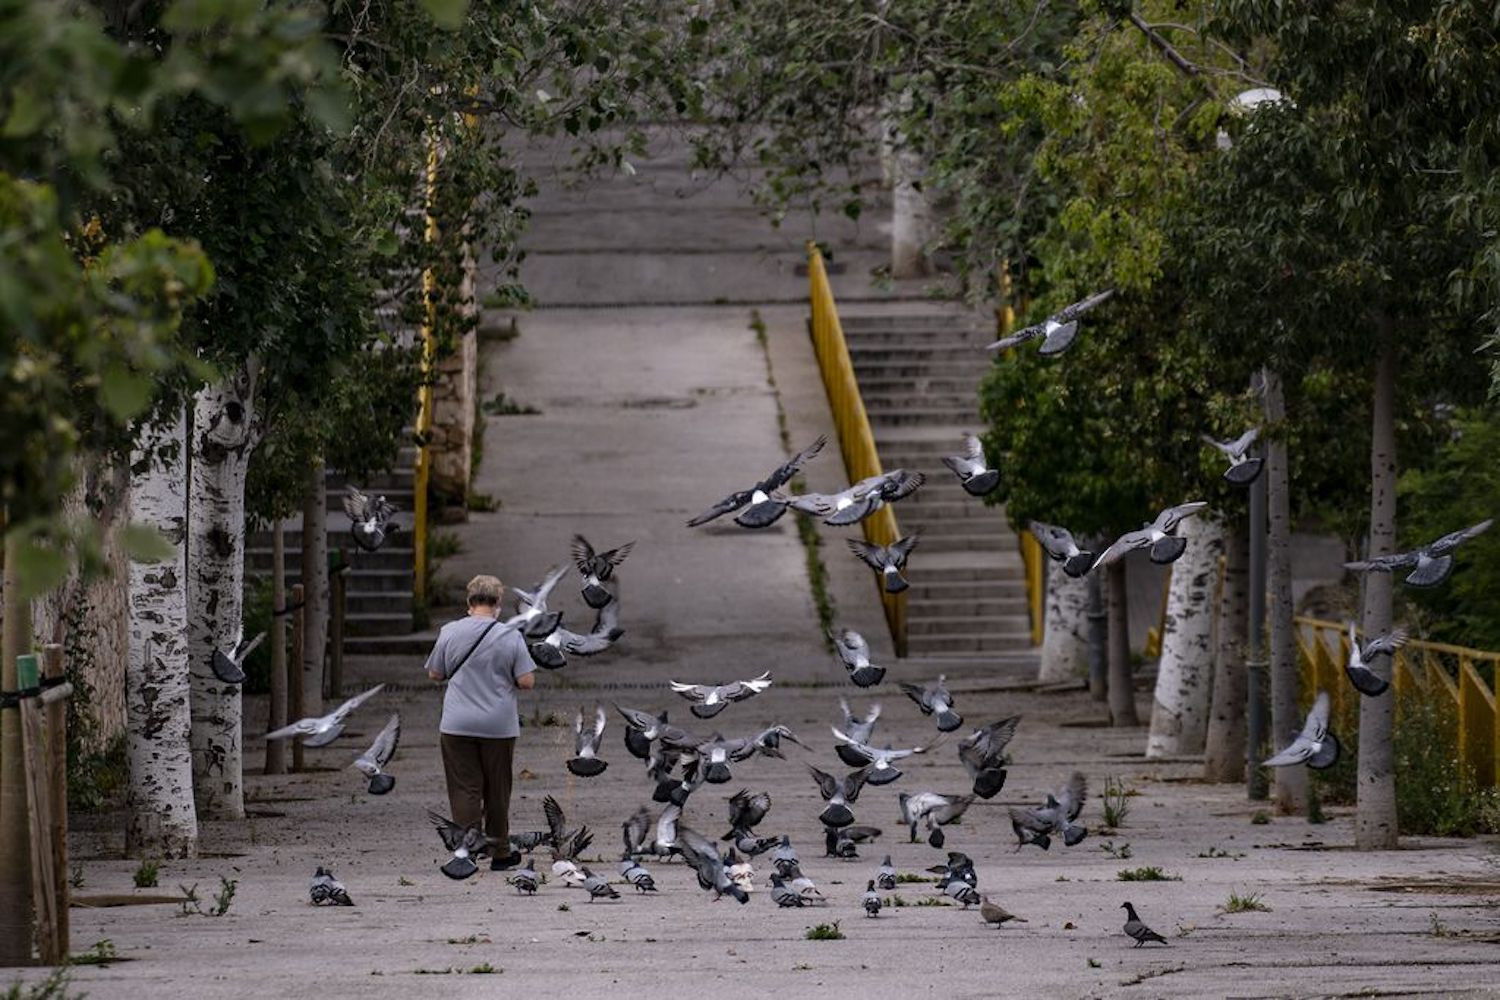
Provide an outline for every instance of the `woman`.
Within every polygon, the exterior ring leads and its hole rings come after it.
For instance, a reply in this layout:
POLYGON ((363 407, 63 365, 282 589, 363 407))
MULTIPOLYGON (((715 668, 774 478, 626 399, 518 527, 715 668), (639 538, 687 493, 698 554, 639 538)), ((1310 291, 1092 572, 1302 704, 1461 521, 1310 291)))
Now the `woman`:
POLYGON ((425 669, 432 680, 446 683, 440 727, 440 743, 452 820, 462 827, 482 824, 485 833, 495 845, 491 870, 508 870, 521 862, 520 852, 509 850, 508 810, 511 791, 514 745, 520 729, 516 691, 535 687, 534 665, 521 632, 501 627, 497 619, 504 587, 496 576, 478 575, 467 584, 468 615, 443 626, 425 669))

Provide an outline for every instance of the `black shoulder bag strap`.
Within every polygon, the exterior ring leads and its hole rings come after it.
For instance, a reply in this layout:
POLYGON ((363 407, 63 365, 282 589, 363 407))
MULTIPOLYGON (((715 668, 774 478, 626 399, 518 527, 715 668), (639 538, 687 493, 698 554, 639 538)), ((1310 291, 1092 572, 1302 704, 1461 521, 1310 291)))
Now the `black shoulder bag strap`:
POLYGON ((445 679, 450 681, 470 658, 489 633, 500 621, 496 619, 482 631, 479 636, 445 679))

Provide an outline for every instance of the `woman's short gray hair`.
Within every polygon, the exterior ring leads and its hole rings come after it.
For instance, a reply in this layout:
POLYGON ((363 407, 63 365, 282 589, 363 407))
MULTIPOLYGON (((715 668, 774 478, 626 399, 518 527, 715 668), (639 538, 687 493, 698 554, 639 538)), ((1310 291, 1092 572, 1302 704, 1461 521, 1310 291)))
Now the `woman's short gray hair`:
POLYGON ((467 604, 471 607, 478 605, 499 606, 504 589, 502 582, 495 576, 482 574, 473 577, 466 586, 467 604))

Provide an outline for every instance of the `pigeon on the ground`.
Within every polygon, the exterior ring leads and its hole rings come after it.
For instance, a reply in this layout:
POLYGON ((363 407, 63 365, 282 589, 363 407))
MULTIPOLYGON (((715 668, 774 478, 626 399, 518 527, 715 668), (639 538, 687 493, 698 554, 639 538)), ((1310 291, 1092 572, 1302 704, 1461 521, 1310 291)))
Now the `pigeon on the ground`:
POLYGON ((532 895, 536 893, 540 880, 529 857, 522 866, 518 868, 506 879, 507 883, 515 887, 518 894, 532 895))
POLYGON ((1205 502, 1195 501, 1174 506, 1161 511, 1153 521, 1139 529, 1123 534, 1096 559, 1092 568, 1109 565, 1135 549, 1148 548, 1151 561, 1158 564, 1171 563, 1181 556, 1186 546, 1186 540, 1175 533, 1181 521, 1200 512, 1208 506, 1205 502))
POLYGON ((1000 929, 1006 921, 1029 922, 1024 918, 1018 917, 991 901, 988 896, 981 895, 981 903, 980 914, 985 923, 1000 929))
POLYGON ((462 880, 474 875, 479 870, 473 858, 492 852, 496 841, 486 836, 478 824, 467 827, 460 826, 449 819, 429 810, 428 817, 435 827, 446 849, 452 852, 452 857, 439 868, 449 879, 462 880))
POLYGON ((751 793, 743 788, 728 799, 729 810, 730 832, 724 835, 720 840, 733 841, 737 834, 752 831, 764 818, 770 809, 772 801, 768 793, 764 792, 751 793))
POLYGON ((1216 449, 1229 460, 1230 466, 1223 474, 1223 478, 1229 483, 1236 486, 1249 486, 1259 477, 1263 464, 1263 458, 1249 456, 1248 451, 1258 438, 1259 427, 1252 427, 1235 439, 1227 441, 1219 441, 1208 435, 1201 435, 1202 440, 1216 449))
POLYGON ((653 893, 658 891, 653 878, 647 870, 627 854, 619 861, 619 873, 641 893, 653 893))
POLYGON ((1121 907, 1127 910, 1127 919, 1124 925, 1124 932, 1135 941, 1135 947, 1139 947, 1148 942, 1168 943, 1164 937, 1150 929, 1139 917, 1132 903, 1126 901, 1121 907))
POLYGON ((988 350, 1004 350, 1034 339, 1042 338, 1039 354, 1052 355, 1061 353, 1068 348, 1076 337, 1079 317, 1108 299, 1114 294, 1111 288, 1069 305, 1048 317, 1041 323, 1024 328, 989 345, 988 350))
POLYGON ((780 908, 799 908, 806 905, 807 901, 801 893, 785 884, 782 875, 772 874, 770 878, 771 891, 770 895, 772 900, 780 908))
MULTIPOLYGON (((881 707, 878 702, 871 705, 863 719, 858 719, 854 715, 846 699, 840 698, 839 702, 843 718, 843 731, 859 743, 869 744, 876 723, 881 713, 881 707)), ((849 749, 847 744, 840 743, 835 748, 841 760, 850 767, 859 768, 867 762, 860 755, 849 749)))
POLYGON ((892 762, 914 755, 926 753, 939 745, 939 740, 924 746, 918 746, 907 749, 893 749, 889 744, 883 748, 875 748, 855 740, 836 727, 832 727, 833 736, 847 746, 849 750, 860 759, 862 765, 867 764, 873 765, 867 778, 868 783, 877 786, 887 784, 898 779, 902 773, 892 762))
POLYGON ((631 857, 645 852, 650 843, 652 820, 648 809, 644 806, 640 806, 631 817, 622 823, 622 835, 625 857, 631 857))
POLYGON ((334 877, 330 870, 318 866, 309 888, 312 905, 326 905, 351 906, 355 905, 343 884, 334 877))
POLYGON ((962 726, 962 717, 953 709, 953 697, 945 685, 946 677, 940 674, 936 681, 922 687, 906 683, 900 683, 899 687, 919 708, 924 715, 934 716, 939 732, 950 732, 962 726))
POLYGON ((887 668, 873 665, 870 658, 870 649, 868 643, 860 633, 848 628, 840 628, 829 633, 840 659, 854 684, 860 687, 868 687, 881 683, 887 668))
POLYGON ((552 567, 542 582, 530 591, 515 587, 514 592, 517 598, 517 612, 504 623, 509 627, 520 628, 527 639, 535 641, 544 639, 559 626, 562 612, 548 611, 547 602, 551 592, 567 571, 566 564, 552 567))
POLYGON ((876 885, 875 880, 868 880, 867 887, 861 899, 862 906, 868 918, 878 917, 882 906, 881 896, 876 891, 876 885))
POLYGON ((1086 837, 1087 829, 1075 822, 1082 810, 1086 795, 1086 780, 1083 774, 1075 771, 1065 785, 1048 795, 1042 806, 1024 809, 1010 808, 1009 813, 1014 831, 1018 838, 1018 850, 1029 843, 1047 850, 1050 846, 1052 834, 1061 834, 1066 846, 1074 846, 1086 837))
POLYGON ((766 671, 757 677, 746 681, 739 681, 721 685, 707 685, 691 684, 669 681, 671 691, 694 703, 690 709, 694 716, 703 719, 713 718, 730 703, 747 699, 770 687, 772 683, 770 671, 766 671))
POLYGON ((808 764, 808 769, 817 785, 822 798, 827 804, 818 817, 825 826, 836 828, 847 826, 854 822, 854 816, 848 805, 856 800, 869 775, 869 767, 863 767, 842 777, 837 777, 808 764))
POLYGON ((597 706, 592 725, 586 728, 583 710, 579 707, 575 719, 575 756, 566 761, 566 766, 570 773, 580 777, 592 777, 603 773, 607 767, 607 762, 598 757, 601 742, 606 724, 606 717, 602 706, 597 706))
POLYGON ((749 894, 730 878, 721 857, 712 843, 706 837, 685 826, 678 826, 677 831, 678 849, 684 858, 695 870, 700 887, 715 894, 716 898, 728 894, 742 904, 749 902, 749 894))
POLYGON ((972 905, 982 904, 982 899, 975 888, 961 880, 951 880, 944 886, 943 891, 945 895, 962 904, 965 909, 972 905))
POLYGON ((1093 564, 1095 553, 1080 547, 1071 532, 1064 527, 1033 521, 1027 526, 1051 560, 1062 563, 1064 574, 1075 579, 1084 576, 1093 564))
POLYGON ((882 890, 889 891, 895 889, 898 882, 898 875, 891 861, 891 856, 886 854, 877 873, 876 882, 882 890))
POLYGON ((1356 624, 1351 620, 1348 624, 1349 644, 1349 656, 1345 670, 1352 684, 1361 694, 1374 697, 1382 694, 1389 686, 1389 681, 1375 674, 1367 665, 1376 655, 1390 655, 1408 641, 1408 632, 1401 627, 1372 639, 1362 646, 1358 642, 1356 624))
POLYGON ((813 880, 796 867, 785 877, 787 886, 798 893, 806 903, 826 903, 826 896, 818 889, 813 880))
POLYGON ((265 735, 267 741, 297 736, 303 737, 302 744, 308 747, 321 747, 333 741, 343 732, 345 720, 355 710, 384 688, 383 682, 345 701, 332 712, 320 717, 307 717, 265 735))
POLYGON ((973 793, 984 799, 990 799, 1003 788, 1007 775, 1005 765, 1008 761, 1005 749, 1013 737, 1021 717, 1016 715, 978 729, 958 743, 958 755, 973 782, 973 793))
POLYGON ((687 522, 688 526, 695 527, 742 508, 750 507, 735 518, 736 523, 748 528, 761 528, 770 526, 784 514, 786 507, 785 501, 773 500, 770 494, 789 483, 805 462, 816 456, 826 443, 826 436, 820 436, 807 448, 781 465, 764 479, 748 489, 731 493, 712 507, 687 522))
POLYGON ((1329 729, 1330 699, 1327 691, 1319 691, 1307 716, 1302 730, 1292 743, 1275 755, 1263 762, 1263 766, 1290 766, 1305 763, 1311 768, 1321 770, 1332 766, 1338 760, 1340 753, 1340 743, 1329 729))
POLYGON ((603 585, 611 580, 614 568, 620 565, 633 549, 634 540, 616 548, 597 553, 586 539, 580 534, 574 534, 571 545, 571 554, 583 580, 581 594, 588 606, 598 611, 613 601, 614 595, 603 585))
POLYGON ((800 862, 796 851, 791 845, 789 836, 783 834, 778 845, 773 851, 770 858, 772 864, 778 873, 784 874, 796 868, 800 862))
POLYGON ((1434 587, 1446 581, 1453 569, 1452 552, 1464 542, 1479 536, 1491 527, 1493 520, 1487 519, 1467 528, 1453 532, 1414 550, 1345 563, 1345 568, 1358 572, 1387 572, 1412 567, 1412 572, 1405 577, 1405 583, 1415 587, 1434 587))
POLYGON ((882 831, 877 827, 862 825, 853 825, 837 828, 825 825, 825 855, 846 860, 854 860, 858 858, 857 845, 870 843, 882 835, 882 831))
POLYGON ((511 833, 508 838, 511 851, 515 853, 524 853, 534 851, 537 847, 550 842, 550 833, 546 831, 527 831, 529 832, 511 833))
POLYGON ((913 795, 901 793, 898 798, 903 821, 909 826, 911 842, 916 843, 918 824, 926 825, 928 843, 935 848, 943 848, 946 837, 941 827, 957 822, 975 799, 976 795, 958 796, 946 796, 931 792, 921 792, 913 795))
POLYGON ((728 878, 747 893, 754 892, 754 869, 752 864, 747 860, 740 857, 735 848, 731 847, 729 851, 722 859, 728 878))
POLYGON ((390 522, 397 509, 382 495, 372 496, 351 485, 346 488, 343 499, 343 507, 351 522, 350 531, 354 541, 362 549, 368 552, 377 551, 384 543, 388 534, 398 527, 390 522))
POLYGON ((619 625, 619 600, 614 600, 597 612, 595 624, 589 633, 577 633, 561 626, 560 622, 544 638, 529 642, 528 650, 535 664, 549 669, 559 669, 567 665, 567 655, 593 656, 610 648, 625 632, 619 625))
POLYGON ((399 743, 401 722, 399 713, 393 713, 370 747, 355 759, 351 766, 361 771, 368 779, 368 793, 375 795, 387 794, 395 785, 395 777, 384 772, 383 768, 389 763, 399 743))
POLYGON ((920 536, 915 533, 899 539, 888 546, 875 545, 858 539, 847 539, 846 543, 854 555, 879 574, 884 592, 890 594, 896 594, 909 589, 909 583, 902 575, 908 556, 917 544, 920 536))
POLYGON ((224 683, 237 685, 243 683, 246 676, 243 669, 244 662, 265 639, 267 633, 263 631, 248 643, 243 642, 243 626, 241 628, 228 652, 218 649, 214 650, 211 657, 211 668, 215 676, 224 683))
POLYGON ((820 517, 827 526, 842 526, 855 524, 874 513, 887 504, 896 502, 909 496, 923 485, 926 476, 921 472, 909 472, 904 469, 895 469, 865 479, 833 494, 814 493, 797 496, 781 496, 793 509, 820 517))
POLYGON ((957 476, 964 490, 972 496, 985 496, 999 486, 1000 472, 987 465, 982 444, 976 435, 965 433, 964 438, 965 449, 962 455, 944 455, 941 459, 944 465, 957 476))
POLYGON ((940 876, 937 884, 939 888, 945 888, 952 882, 961 882, 973 888, 977 888, 977 874, 971 858, 963 852, 949 851, 945 863, 926 870, 940 876))
POLYGON ((619 894, 609 882, 604 877, 592 872, 589 868, 580 866, 580 871, 583 876, 582 887, 589 893, 589 902, 601 898, 615 900, 620 898, 619 894))

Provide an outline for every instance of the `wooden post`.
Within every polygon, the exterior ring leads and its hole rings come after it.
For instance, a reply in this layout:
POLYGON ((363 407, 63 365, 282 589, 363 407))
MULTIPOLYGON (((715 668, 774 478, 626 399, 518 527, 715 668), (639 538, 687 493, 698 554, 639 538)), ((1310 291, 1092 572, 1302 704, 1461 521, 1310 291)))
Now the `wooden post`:
POLYGON ((46 735, 43 704, 38 696, 39 666, 36 654, 26 654, 17 658, 17 678, 23 695, 20 701, 21 731, 29 837, 31 848, 31 893, 35 916, 34 931, 38 955, 44 965, 61 965, 66 954, 60 954, 57 940, 56 889, 57 874, 53 868, 54 856, 50 842, 51 824, 51 786, 49 778, 50 762, 46 735))
MULTIPOLYGON (((49 835, 53 859, 55 902, 55 935, 60 955, 65 959, 70 953, 69 885, 67 770, 67 707, 64 697, 55 697, 46 703, 46 726, 49 745, 49 780, 52 810, 49 835)), ((42 676, 54 687, 66 687, 62 680, 65 673, 62 645, 54 643, 44 646, 42 657, 42 676)))
MULTIPOLYGON (((32 934, 33 916, 30 881, 26 873, 30 855, 23 755, 22 719, 18 704, 0 705, 0 966, 26 965, 32 961, 32 934)), ((31 650, 31 603, 21 597, 20 535, 12 530, 4 538, 3 626, 0 630, 0 691, 18 691, 17 670, 20 657, 31 650)))
MULTIPOLYGON (((304 700, 305 662, 303 654, 304 634, 303 585, 299 583, 291 588, 289 605, 292 609, 291 654, 288 660, 288 722, 304 718, 304 700)), ((299 737, 292 737, 292 770, 299 773, 304 769, 304 749, 299 737)))
MULTIPOLYGON (((272 526, 272 605, 270 685, 267 732, 272 732, 287 725, 288 685, 286 646, 287 636, 286 621, 285 552, 283 522, 278 518, 272 526)), ((286 773, 285 740, 267 740, 265 750, 265 774, 272 775, 286 773)))
POLYGON ((331 611, 329 665, 327 677, 328 697, 336 702, 342 698, 343 682, 343 646, 347 591, 347 576, 349 568, 347 549, 341 546, 337 551, 330 581, 331 589, 331 611))

